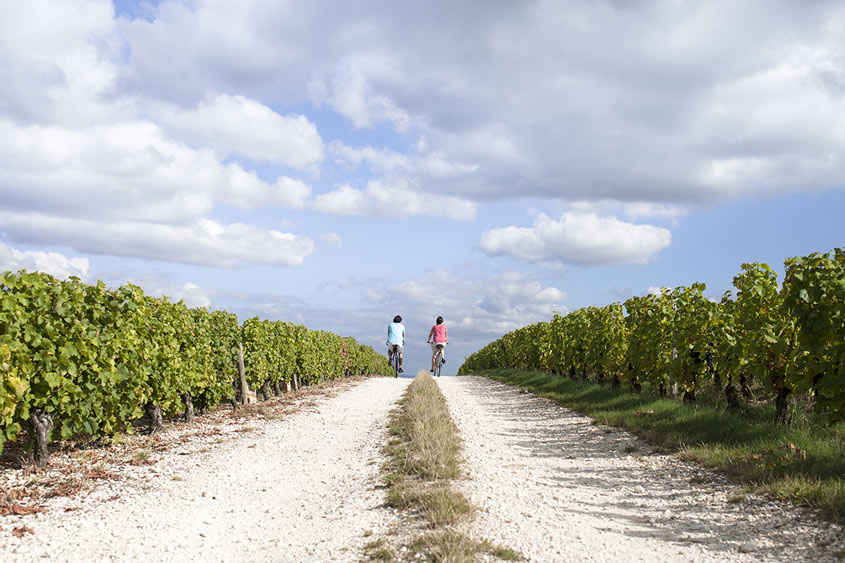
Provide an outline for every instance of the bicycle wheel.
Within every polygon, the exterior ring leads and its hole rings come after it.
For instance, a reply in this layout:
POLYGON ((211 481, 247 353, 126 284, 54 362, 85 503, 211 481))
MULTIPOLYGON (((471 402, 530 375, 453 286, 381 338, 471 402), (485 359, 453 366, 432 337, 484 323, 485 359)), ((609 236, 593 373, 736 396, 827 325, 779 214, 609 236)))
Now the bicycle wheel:
POLYGON ((442 362, 442 356, 440 351, 438 350, 435 360, 435 374, 434 372, 435 377, 440 377, 442 362))
POLYGON ((399 371, 399 355, 395 347, 392 351, 393 357, 394 377, 398 379, 399 371))

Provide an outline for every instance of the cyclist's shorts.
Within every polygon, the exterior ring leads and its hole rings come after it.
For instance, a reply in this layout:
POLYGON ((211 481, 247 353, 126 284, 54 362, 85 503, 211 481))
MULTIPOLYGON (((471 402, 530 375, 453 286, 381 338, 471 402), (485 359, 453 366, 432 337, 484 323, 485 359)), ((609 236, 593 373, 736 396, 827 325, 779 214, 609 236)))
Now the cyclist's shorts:
POLYGON ((403 345, 401 344, 392 343, 388 343, 388 351, 389 353, 395 350, 399 353, 403 353, 403 345))
POLYGON ((435 354, 437 353, 437 346, 441 346, 445 349, 447 343, 439 343, 431 342, 432 353, 435 354))

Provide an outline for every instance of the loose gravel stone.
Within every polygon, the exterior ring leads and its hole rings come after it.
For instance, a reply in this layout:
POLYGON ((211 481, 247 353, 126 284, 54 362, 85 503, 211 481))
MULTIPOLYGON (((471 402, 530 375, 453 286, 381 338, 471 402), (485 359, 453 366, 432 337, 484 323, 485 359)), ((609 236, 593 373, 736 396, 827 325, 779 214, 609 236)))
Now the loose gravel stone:
POLYGON ((4 562, 55 561, 360 561, 369 536, 389 533, 399 520, 395 512, 383 508, 384 494, 378 487, 389 412, 409 384, 409 379, 371 378, 331 397, 318 398, 315 404, 282 419, 240 426, 242 430, 191 442, 174 450, 156 453, 157 463, 151 468, 130 468, 121 478, 102 484, 84 496, 49 499, 46 514, 4 518, 0 535, 0 557, 4 562), (16 538, 11 529, 24 525, 34 532, 16 538), (65 513, 65 507, 79 508, 65 513))
POLYGON ((845 554, 845 532, 842 527, 822 522, 810 511, 748 495, 738 502, 738 488, 722 476, 680 461, 671 456, 648 453, 649 448, 627 432, 595 426, 590 419, 567 410, 552 401, 526 394, 514 388, 478 376, 442 377, 437 380, 464 442, 468 477, 457 486, 480 510, 470 533, 519 550, 532 561, 644 561, 706 561, 841 561, 845 554), (637 453, 626 453, 632 445, 637 446, 637 453))
MULTIPOLYGON (((38 500, 45 513, 0 518, 0 560, 5 561, 361 561, 364 545, 375 538, 409 533, 399 511, 384 507, 385 496, 379 480, 388 415, 411 379, 374 378, 352 385, 335 395, 316 398, 297 395, 299 403, 282 418, 258 421, 227 418, 180 427, 185 439, 151 440, 149 465, 107 464, 107 452, 95 450, 56 455, 57 466, 101 467, 100 478, 86 480, 79 493, 38 500)), ((437 379, 464 442, 467 478, 456 485, 480 509, 468 533, 519 550, 533 561, 812 561, 818 563, 841 560, 845 554, 845 533, 840 526, 818 520, 812 512, 739 492, 726 478, 665 455, 656 455, 629 433, 597 426, 552 402, 480 377, 444 377, 437 379)), ((18 470, 3 470, 0 487, 9 490, 37 482, 72 478, 56 469, 28 477, 18 470)), ((404 559, 416 560, 416 552, 405 551, 404 559)))

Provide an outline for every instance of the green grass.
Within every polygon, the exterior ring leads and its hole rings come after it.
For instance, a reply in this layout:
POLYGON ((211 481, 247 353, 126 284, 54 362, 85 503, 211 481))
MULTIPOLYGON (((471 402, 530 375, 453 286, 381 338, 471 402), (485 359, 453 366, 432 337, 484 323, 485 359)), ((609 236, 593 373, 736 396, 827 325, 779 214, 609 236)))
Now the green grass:
POLYGON ((523 561, 522 555, 513 549, 496 546, 485 540, 475 540, 453 530, 446 529, 421 536, 414 541, 412 548, 427 555, 427 560, 442 562, 474 562, 479 560, 477 556, 486 554, 506 561, 523 561))
POLYGON ((419 376, 412 382, 400 403, 400 408, 393 413, 389 427, 391 438, 386 451, 393 458, 394 471, 426 481, 446 480, 457 478, 460 474, 460 440, 447 408, 446 402, 433 378, 427 374, 419 376))
POLYGON ((727 410, 720 394, 714 389, 698 392, 697 404, 689 405, 673 399, 663 398, 645 389, 639 395, 627 389, 618 389, 545 373, 510 370, 490 370, 480 374, 554 400, 575 411, 589 416, 599 423, 628 429, 658 449, 679 453, 683 457, 725 472, 756 490, 800 504, 819 508, 826 517, 839 522, 845 521, 845 423, 831 425, 806 410, 794 408, 793 424, 787 427, 774 423, 774 406, 762 404, 733 413, 727 410))
MULTIPOLYGON (((384 480, 388 487, 387 504, 405 511, 404 519, 409 522, 417 518, 427 531, 412 541, 409 547, 420 556, 414 560, 438 562, 465 562, 476 561, 479 555, 486 554, 503 560, 518 560, 522 557, 512 549, 495 545, 488 541, 473 539, 457 530, 456 525, 469 521, 476 509, 463 495, 452 488, 452 481, 461 477, 461 442, 443 396, 435 380, 423 371, 411 384, 399 403, 399 407, 391 413, 389 428, 390 438, 385 450, 388 456, 384 480)), ((370 541, 364 552, 370 560, 395 561, 397 551, 385 537, 370 541)))
POLYGON ((383 539, 378 539, 367 543, 364 548, 365 554, 370 560, 377 561, 383 561, 387 562, 394 561, 397 559, 396 555, 393 550, 389 547, 383 539))

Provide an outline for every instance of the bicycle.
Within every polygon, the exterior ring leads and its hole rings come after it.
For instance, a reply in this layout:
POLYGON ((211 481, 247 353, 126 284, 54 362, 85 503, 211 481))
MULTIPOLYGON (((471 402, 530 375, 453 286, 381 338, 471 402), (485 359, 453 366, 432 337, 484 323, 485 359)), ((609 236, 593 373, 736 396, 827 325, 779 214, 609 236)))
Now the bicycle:
POLYGON ((390 359, 392 363, 394 370, 394 377, 397 378, 401 372, 400 370, 399 361, 398 344, 392 344, 390 348, 390 359))
POLYGON ((442 344, 436 344, 437 351, 436 351, 434 367, 434 377, 440 377, 441 369, 443 362, 443 351, 446 345, 442 344))

